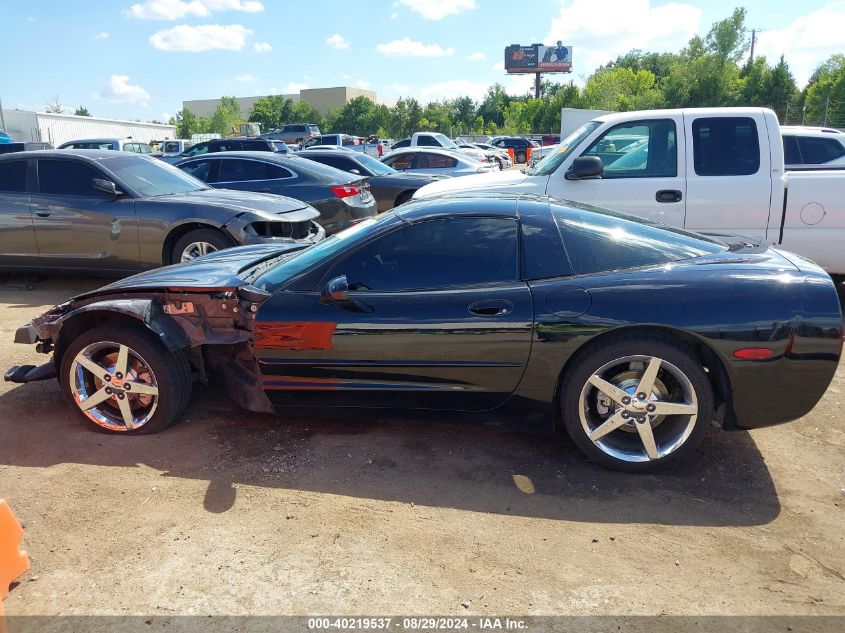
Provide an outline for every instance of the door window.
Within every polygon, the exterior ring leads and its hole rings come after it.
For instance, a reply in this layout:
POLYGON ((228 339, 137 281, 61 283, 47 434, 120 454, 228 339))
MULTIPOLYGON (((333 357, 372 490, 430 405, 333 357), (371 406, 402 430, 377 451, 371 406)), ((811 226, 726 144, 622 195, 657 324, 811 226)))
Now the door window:
POLYGON ((450 156, 424 152, 420 152, 416 157, 414 164, 414 169, 447 169, 454 168, 457 164, 457 159, 450 156))
POLYGON ((92 179, 97 178, 104 178, 103 174, 94 168, 82 162, 63 160, 38 159, 38 169, 39 191, 44 194, 83 196, 105 196, 108 195, 93 188, 92 179))
POLYGON ((845 155, 845 149, 840 142, 832 138, 804 137, 798 137, 797 141, 803 157, 803 163, 808 164, 823 164, 837 159, 845 155))
POLYGON ((757 127, 753 119, 748 117, 715 117, 713 118, 697 118, 692 124, 694 164, 695 173, 699 176, 739 176, 756 174, 760 167, 760 151, 757 127))
POLYGON ((404 170, 410 168, 414 158, 414 153, 404 153, 393 157, 386 158, 383 162, 397 170, 404 170))
POLYGON ((674 121, 670 119, 655 120, 625 123, 614 127, 600 137, 584 152, 583 156, 596 156, 602 159, 604 166, 603 178, 634 178, 675 177, 677 173, 677 158, 676 129, 674 121))
POLYGON ((203 143, 194 146, 182 154, 187 157, 190 157, 205 154, 209 152, 209 146, 207 143, 203 143))
POLYGON ((518 278, 517 255, 517 220, 504 218, 450 218, 427 221, 398 229, 363 247, 335 266, 328 278, 346 275, 351 290, 364 291, 393 291, 447 288, 513 282, 518 278))
POLYGON ((21 160, 16 161, 9 161, 0 163, 0 192, 13 192, 17 193, 26 191, 26 177, 27 161, 21 160))
POLYGON ((218 182, 241 182, 283 178, 290 178, 294 175, 288 170, 283 167, 256 160, 226 159, 221 161, 218 182))
POLYGON ((212 171, 213 161, 210 159, 201 160, 195 161, 187 165, 183 165, 181 169, 188 174, 205 182, 210 182, 210 178, 212 171))

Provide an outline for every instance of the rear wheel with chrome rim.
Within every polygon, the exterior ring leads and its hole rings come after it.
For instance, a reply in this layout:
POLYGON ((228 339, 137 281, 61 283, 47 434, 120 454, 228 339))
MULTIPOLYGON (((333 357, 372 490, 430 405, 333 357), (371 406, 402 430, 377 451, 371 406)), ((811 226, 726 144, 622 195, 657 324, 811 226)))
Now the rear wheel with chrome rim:
POLYGON ((681 460, 696 448, 702 439, 713 413, 713 393, 707 374, 693 353, 683 345, 667 340, 643 336, 627 336, 610 340, 582 352, 566 375, 561 388, 561 408, 564 425, 574 442, 590 459, 607 467, 630 472, 644 472, 681 460))
POLYGON ((156 432, 171 424, 188 403, 191 387, 189 366, 182 355, 169 352, 154 336, 140 327, 122 324, 97 326, 76 337, 66 348, 62 357, 60 378, 65 396, 83 421, 97 430, 108 433, 139 434, 156 432))

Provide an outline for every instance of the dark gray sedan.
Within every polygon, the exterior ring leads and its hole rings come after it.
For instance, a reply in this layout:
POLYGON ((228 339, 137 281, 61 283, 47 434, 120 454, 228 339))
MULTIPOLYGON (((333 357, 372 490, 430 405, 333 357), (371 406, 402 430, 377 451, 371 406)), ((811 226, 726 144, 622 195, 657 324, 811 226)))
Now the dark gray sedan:
POLYGON ((57 150, 17 153, 0 156, 0 268, 12 271, 84 271, 120 275, 188 260, 209 252, 237 245, 269 243, 316 242, 326 233, 316 222, 318 211, 295 199, 257 193, 215 190, 177 169, 149 156, 102 150, 57 150))
POLYGON ((409 201, 418 188, 444 177, 430 174, 408 174, 400 172, 361 152, 353 152, 337 149, 310 149, 297 155, 350 173, 368 177, 371 191, 376 200, 379 214, 409 201))
POLYGON ((301 158, 297 155, 274 154, 267 152, 222 152, 184 160, 176 164, 178 168, 216 188, 269 193, 292 197, 308 203, 320 212, 320 222, 328 236, 377 213, 376 203, 369 189, 368 179, 358 174, 351 174, 301 158))

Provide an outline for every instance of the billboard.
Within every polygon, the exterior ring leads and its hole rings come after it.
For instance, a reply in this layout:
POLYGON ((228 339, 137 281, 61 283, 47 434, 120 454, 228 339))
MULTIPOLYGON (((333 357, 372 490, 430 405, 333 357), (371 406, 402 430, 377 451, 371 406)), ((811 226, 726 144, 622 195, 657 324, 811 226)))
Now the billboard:
POLYGON ((572 60, 572 47, 563 45, 560 40, 553 46, 548 46, 537 44, 527 46, 513 45, 506 47, 504 64, 506 72, 510 74, 519 73, 552 73, 571 72, 572 60))

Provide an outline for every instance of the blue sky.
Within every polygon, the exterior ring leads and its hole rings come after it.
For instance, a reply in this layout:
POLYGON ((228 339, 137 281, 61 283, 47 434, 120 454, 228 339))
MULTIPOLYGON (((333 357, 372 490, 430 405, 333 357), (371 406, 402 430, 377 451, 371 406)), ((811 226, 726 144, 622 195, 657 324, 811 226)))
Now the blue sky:
MULTIPOLYGON (((488 85, 498 81, 517 95, 530 86, 531 77, 507 77, 502 69, 503 49, 507 44, 562 41, 574 46, 572 78, 580 84, 595 67, 632 48, 677 51, 693 33, 705 33, 713 21, 727 17, 738 2, 722 0, 699 2, 642 0, 320 0, 311 3, 274 0, 76 0, 72 2, 3 0, 0 58, 4 60, 0 96, 5 108, 41 109, 56 95, 70 110, 85 104, 94 115, 121 118, 163 119, 181 109, 182 100, 295 92, 302 87, 357 86, 373 89, 388 104, 400 96, 414 96, 425 102, 467 94, 479 99, 488 85)), ((760 28, 757 51, 773 59, 784 53, 800 84, 818 63, 844 48, 845 1, 746 0, 749 26, 760 28)))

